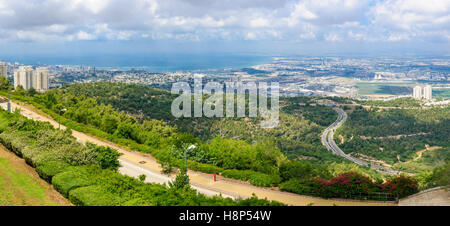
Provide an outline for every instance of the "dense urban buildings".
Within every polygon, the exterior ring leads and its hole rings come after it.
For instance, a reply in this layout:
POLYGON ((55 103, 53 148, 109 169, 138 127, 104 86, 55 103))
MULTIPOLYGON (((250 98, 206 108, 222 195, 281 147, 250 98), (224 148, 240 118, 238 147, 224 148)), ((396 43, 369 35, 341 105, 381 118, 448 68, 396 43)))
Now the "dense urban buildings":
MULTIPOLYGON (((34 77, 30 82, 35 84, 34 88, 40 92, 49 89, 61 87, 66 84, 77 83, 87 83, 101 81, 144 84, 155 88, 170 89, 172 83, 181 81, 193 82, 193 74, 202 74, 204 81, 226 82, 231 81, 254 82, 280 82, 280 96, 336 96, 376 100, 387 100, 413 96, 418 99, 449 98, 450 88, 447 69, 450 65, 445 58, 420 58, 416 57, 404 58, 366 57, 357 58, 349 57, 315 57, 277 56, 259 64, 226 68, 191 70, 187 69, 160 71, 149 66, 125 67, 97 67, 82 65, 60 65, 36 64, 32 66, 41 77, 34 77), (49 71, 47 85, 41 78, 43 74, 39 72, 38 67, 46 67, 49 71), (420 91, 414 92, 414 86, 419 86, 420 91), (432 85, 431 89, 425 89, 425 85, 432 85)), ((11 76, 23 66, 20 62, 7 62, 7 73, 11 76)), ((25 89, 34 85, 22 82, 25 89)))
POLYGON ((35 69, 37 70, 33 70, 32 66, 20 66, 19 69, 14 72, 14 87, 17 88, 18 86, 22 86, 25 90, 29 90, 30 88, 34 88, 36 91, 41 92, 48 90, 49 85, 48 79, 49 75, 49 71, 47 68, 41 67, 35 69))

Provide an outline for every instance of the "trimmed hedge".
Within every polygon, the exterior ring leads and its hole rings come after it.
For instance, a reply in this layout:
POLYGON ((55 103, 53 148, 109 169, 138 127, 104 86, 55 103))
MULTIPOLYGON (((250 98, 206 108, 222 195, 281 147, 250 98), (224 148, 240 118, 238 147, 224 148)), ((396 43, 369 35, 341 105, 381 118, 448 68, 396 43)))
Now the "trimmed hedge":
POLYGON ((226 170, 222 171, 221 175, 225 177, 234 179, 248 181, 250 178, 252 174, 256 173, 256 172, 249 170, 238 170, 232 169, 230 170, 226 170))
POLYGON ((257 172, 250 170, 238 170, 232 169, 234 170, 224 170, 221 174, 222 176, 239 180, 249 181, 252 185, 263 187, 269 187, 276 186, 283 180, 277 175, 273 175, 265 174, 257 172))
POLYGON ((199 163, 194 161, 188 160, 188 168, 195 171, 200 171, 200 172, 212 174, 213 173, 219 173, 223 172, 223 169, 219 167, 209 164, 199 163))
POLYGON ((273 187, 278 185, 281 181, 281 177, 277 175, 270 175, 259 173, 255 173, 250 176, 250 180, 249 180, 252 185, 263 187, 273 187))
POLYGON ((56 175, 64 171, 70 165, 66 163, 61 161, 50 161, 45 163, 44 163, 36 167, 36 170, 39 176, 43 179, 50 183, 52 182, 52 178, 56 175))
POLYGON ((304 180, 295 179, 291 179, 287 181, 282 183, 279 185, 279 189, 283 191, 292 192, 298 194, 306 195, 310 195, 314 194, 313 192, 314 188, 314 184, 308 179, 304 180))
POLYGON ((69 192, 74 189, 91 185, 93 183, 88 180, 87 176, 80 172, 76 171, 65 171, 53 177, 52 182, 54 188, 64 196, 67 197, 69 196, 69 192))
POLYGON ((68 198, 73 204, 80 206, 115 206, 119 205, 121 201, 119 197, 112 194, 103 190, 101 186, 94 185, 94 186, 79 187, 70 191, 68 198))
POLYGON ((137 199, 133 199, 125 202, 120 205, 125 206, 153 206, 153 204, 152 203, 147 201, 148 200, 144 200, 140 198, 135 198, 137 199))

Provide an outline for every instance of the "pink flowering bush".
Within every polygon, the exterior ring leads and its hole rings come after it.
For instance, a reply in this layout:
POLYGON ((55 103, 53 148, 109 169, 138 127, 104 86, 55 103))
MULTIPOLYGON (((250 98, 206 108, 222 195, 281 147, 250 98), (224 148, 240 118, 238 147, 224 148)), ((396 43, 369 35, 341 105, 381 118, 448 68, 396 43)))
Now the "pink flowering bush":
POLYGON ((383 192, 389 193, 397 197, 402 198, 413 194, 418 192, 419 191, 419 187, 418 182, 417 180, 411 177, 401 175, 401 176, 391 178, 384 183, 380 186, 383 192))
POLYGON ((279 185, 282 191, 288 191, 300 194, 317 196, 327 198, 365 199, 376 200, 392 200, 410 195, 418 192, 418 185, 417 181, 410 177, 402 176, 393 177, 383 183, 382 181, 375 181, 369 177, 359 173, 353 172, 346 172, 328 180, 321 178, 292 179, 279 185))
POLYGON ((319 185, 316 192, 322 197, 329 198, 350 198, 367 194, 380 191, 379 185, 370 178, 361 174, 353 172, 348 172, 339 175, 329 180, 325 180, 321 178, 314 178, 315 182, 319 185))

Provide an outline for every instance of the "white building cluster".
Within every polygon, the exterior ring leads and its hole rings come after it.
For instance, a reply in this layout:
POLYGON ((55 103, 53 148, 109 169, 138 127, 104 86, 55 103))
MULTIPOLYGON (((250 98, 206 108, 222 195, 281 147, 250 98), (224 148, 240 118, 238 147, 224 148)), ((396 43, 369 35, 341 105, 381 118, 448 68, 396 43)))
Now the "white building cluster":
POLYGON ((7 78, 7 66, 5 62, 0 62, 0 76, 4 76, 3 77, 7 78))
POLYGON ((44 92, 48 90, 49 84, 49 71, 47 68, 43 67, 39 67, 34 70, 33 70, 32 66, 20 66, 19 69, 14 72, 14 87, 17 88, 18 86, 22 86, 25 90, 32 88, 39 92, 44 92))
POLYGON ((414 87, 413 92, 413 97, 416 99, 421 99, 432 100, 432 87, 429 85, 428 85, 424 87, 420 86, 418 86, 414 87))

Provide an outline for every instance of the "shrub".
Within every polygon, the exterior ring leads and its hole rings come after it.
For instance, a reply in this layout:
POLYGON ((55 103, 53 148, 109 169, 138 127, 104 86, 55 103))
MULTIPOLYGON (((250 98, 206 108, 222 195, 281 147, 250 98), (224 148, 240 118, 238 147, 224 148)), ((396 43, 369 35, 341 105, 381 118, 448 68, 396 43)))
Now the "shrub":
POLYGON ((88 143, 87 146, 93 150, 96 154, 96 159, 99 163, 103 169, 108 169, 117 170, 120 166, 118 159, 121 154, 116 150, 109 147, 102 146, 98 146, 93 144, 88 143))
POLYGON ((54 188, 63 195, 63 196, 68 197, 70 191, 76 188, 92 185, 92 184, 93 183, 88 180, 87 176, 80 172, 72 170, 68 170, 70 171, 63 172, 53 177, 52 182, 54 188))
POLYGON ((147 200, 146 200, 139 198, 135 198, 137 199, 133 199, 125 202, 120 205, 122 206, 153 206, 153 204, 147 200))
POLYGON ((389 193, 394 196, 401 198, 414 194, 418 192, 418 184, 417 180, 411 177, 409 177, 401 175, 401 176, 391 178, 381 185, 382 190, 389 193))
POLYGON ((304 195, 314 195, 314 183, 312 180, 308 179, 301 180, 297 179, 292 179, 287 181, 280 184, 279 187, 280 190, 285 191, 291 192, 304 195))
POLYGON ((439 186, 446 187, 450 187, 450 161, 446 161, 446 164, 442 165, 444 166, 439 167, 434 170, 430 180, 436 185, 439 186))
POLYGON ((169 181, 169 186, 170 188, 179 189, 183 189, 189 187, 189 177, 185 174, 185 170, 183 169, 181 170, 180 170, 176 177, 174 181, 172 182, 169 181))
POLYGON ((240 180, 248 181, 250 178, 252 174, 256 173, 256 172, 249 170, 239 170, 233 169, 231 170, 223 170, 221 174, 223 176, 229 178, 240 180))
POLYGON ((277 175, 270 175, 259 173, 255 173, 250 176, 250 180, 249 180, 252 185, 264 187, 271 187, 276 186, 281 182, 281 178, 277 175))
POLYGON ((116 206, 120 204, 120 197, 112 194, 106 191, 99 186, 87 186, 85 187, 81 187, 71 190, 69 193, 68 199, 74 204, 80 206, 116 206))
POLYGON ((251 198, 240 200, 238 200, 238 205, 243 206, 283 206, 285 205, 281 203, 276 201, 270 201, 266 199, 259 199, 253 194, 251 198))
POLYGON ((222 176, 239 180, 249 181, 252 185, 263 187, 267 187, 276 186, 281 182, 281 178, 277 175, 271 175, 253 171, 251 170, 239 170, 233 169, 231 170, 224 170, 221 174, 222 176))
POLYGON ((315 179, 316 186, 315 193, 322 197, 329 198, 352 198, 357 195, 367 195, 373 192, 380 192, 379 185, 371 180, 370 178, 358 173, 352 172, 346 172, 348 173, 343 173, 329 180, 326 180, 318 178, 315 179))
POLYGON ((205 173, 210 173, 208 174, 215 173, 220 173, 224 170, 222 168, 209 164, 200 163, 193 161, 188 160, 188 168, 195 171, 199 171, 205 173))
POLYGON ((290 180, 290 179, 294 178, 299 179, 310 178, 312 175, 313 170, 312 165, 312 164, 308 162, 290 161, 280 165, 280 175, 284 181, 290 180))
POLYGON ((36 167, 36 170, 40 177, 47 181, 47 182, 51 183, 53 176, 54 176, 64 171, 64 170, 70 165, 66 163, 61 161, 50 161, 36 167))
POLYGON ((145 174, 141 174, 140 176, 139 174, 139 179, 141 182, 145 182, 146 176, 145 174))

